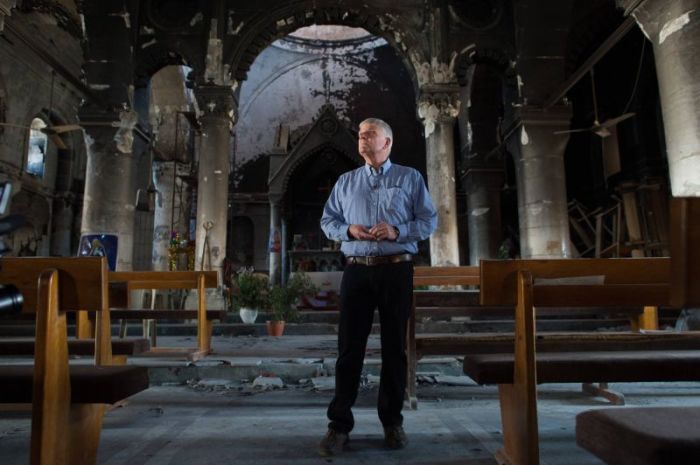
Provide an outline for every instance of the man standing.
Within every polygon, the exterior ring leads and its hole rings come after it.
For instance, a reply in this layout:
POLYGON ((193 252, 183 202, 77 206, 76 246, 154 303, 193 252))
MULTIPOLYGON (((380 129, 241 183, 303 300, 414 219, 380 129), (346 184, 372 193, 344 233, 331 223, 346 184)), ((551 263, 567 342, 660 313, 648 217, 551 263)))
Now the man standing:
POLYGON ((407 441, 402 425, 403 421, 402 410, 407 377, 406 330, 412 304, 413 278, 412 256, 417 253, 417 241, 426 239, 437 227, 437 214, 420 173, 415 169, 391 163, 389 159, 393 138, 390 126, 380 119, 370 118, 359 124, 358 152, 365 161, 365 165, 342 175, 335 185, 326 203, 321 220, 321 227, 329 239, 342 242, 341 249, 346 258, 346 265, 341 284, 340 309, 335 395, 328 408, 329 429, 320 444, 319 453, 325 457, 343 451, 355 422, 351 410, 357 396, 367 340, 371 330, 375 307, 379 310, 381 330, 381 352, 382 360, 377 412, 384 428, 385 444, 392 449, 404 448, 407 441))

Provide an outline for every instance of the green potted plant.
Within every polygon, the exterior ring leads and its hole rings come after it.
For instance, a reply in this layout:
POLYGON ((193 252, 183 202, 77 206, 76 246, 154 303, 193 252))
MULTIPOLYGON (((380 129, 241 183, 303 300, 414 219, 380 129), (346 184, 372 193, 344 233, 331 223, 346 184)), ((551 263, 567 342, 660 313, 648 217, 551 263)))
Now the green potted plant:
POLYGON ((267 322, 268 335, 279 336, 283 334, 285 322, 295 321, 298 317, 297 302, 300 297, 314 295, 318 292, 318 288, 312 283, 309 276, 302 272, 296 272, 290 276, 286 286, 274 285, 269 292, 269 301, 272 314, 272 319, 267 322))
POLYGON ((256 273, 251 269, 244 268, 233 275, 231 286, 231 308, 238 309, 241 320, 245 323, 250 324, 254 323, 260 309, 268 308, 269 297, 268 280, 267 275, 256 273))

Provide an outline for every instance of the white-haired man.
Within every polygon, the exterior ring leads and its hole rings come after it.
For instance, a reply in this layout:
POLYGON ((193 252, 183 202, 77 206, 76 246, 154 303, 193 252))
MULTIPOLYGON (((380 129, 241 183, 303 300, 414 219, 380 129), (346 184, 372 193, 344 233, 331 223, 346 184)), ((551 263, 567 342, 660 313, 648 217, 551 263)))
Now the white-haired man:
POLYGON ((329 239, 342 242, 341 250, 345 256, 346 265, 341 284, 339 333, 335 393, 327 412, 330 421, 327 432, 320 444, 319 453, 326 457, 342 451, 355 424, 351 409, 356 400, 368 337, 371 331, 375 308, 379 311, 381 331, 382 363, 378 401, 378 414, 384 428, 385 444, 392 449, 402 448, 408 443, 403 426, 402 410, 407 376, 406 329, 411 309, 413 284, 413 257, 417 252, 417 242, 427 238, 437 227, 437 214, 420 173, 415 169, 391 163, 389 159, 394 135, 389 125, 378 118, 368 118, 359 125, 358 150, 365 162, 364 166, 343 174, 336 183, 325 205, 320 225, 329 239))

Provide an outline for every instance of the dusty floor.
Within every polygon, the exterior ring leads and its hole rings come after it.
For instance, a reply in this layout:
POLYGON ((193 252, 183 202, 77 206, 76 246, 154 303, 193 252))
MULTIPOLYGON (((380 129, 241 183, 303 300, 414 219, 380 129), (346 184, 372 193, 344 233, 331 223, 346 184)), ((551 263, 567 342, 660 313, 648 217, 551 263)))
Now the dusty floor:
MULTIPOLYGON (((317 445, 326 429, 325 411, 332 394, 335 335, 321 336, 245 337, 218 337, 214 339, 214 354, 194 363, 181 357, 132 357, 128 363, 148 366, 152 387, 130 399, 126 405, 108 412, 104 421, 98 461, 100 465, 217 464, 379 464, 496 465, 493 454, 501 445, 500 418, 496 387, 475 385, 469 378, 462 376, 459 357, 425 358, 419 366, 419 405, 417 410, 404 410, 405 428, 409 438, 408 448, 398 451, 384 450, 382 430, 375 411, 379 340, 372 336, 368 348, 364 381, 355 411, 356 423, 348 450, 341 456, 325 459, 318 456, 317 445)), ((575 414, 591 408, 614 408, 606 400, 581 393, 579 384, 549 384, 540 386, 539 399, 541 464, 546 465, 602 465, 599 460, 575 445, 575 414)), ((623 383, 611 385, 612 389, 624 393, 628 406, 653 405, 700 405, 700 383, 623 383)), ((29 412, 0 411, 0 465, 27 465, 30 431, 29 412)), ((163 337, 158 342, 165 346, 187 346, 195 343, 192 337, 163 337)))
MULTIPOLYGON (((111 411, 105 417, 98 462, 103 465, 210 464, 308 464, 319 463, 356 464, 467 464, 472 465, 495 464, 492 455, 501 443, 499 412, 495 387, 420 385, 419 409, 405 412, 405 427, 410 441, 406 450, 390 451, 383 448, 381 428, 375 412, 376 384, 370 383, 363 388, 355 410, 356 427, 351 436, 350 448, 342 456, 326 459, 317 456, 317 445, 326 428, 325 410, 332 391, 317 391, 308 384, 290 385, 280 389, 254 388, 251 383, 223 384, 212 381, 180 386, 156 386, 131 398, 127 405, 111 411)), ((600 465, 600 461, 575 445, 574 420, 576 413, 594 407, 625 408, 610 407, 605 400, 580 393, 577 385, 553 384, 541 386, 539 403, 542 464, 552 465, 600 465)), ((613 385, 615 389, 625 393, 628 405, 659 405, 700 404, 700 383, 635 383, 613 385)), ((4 465, 27 465, 30 421, 27 413, 5 412, 0 415, 0 462, 4 465)))

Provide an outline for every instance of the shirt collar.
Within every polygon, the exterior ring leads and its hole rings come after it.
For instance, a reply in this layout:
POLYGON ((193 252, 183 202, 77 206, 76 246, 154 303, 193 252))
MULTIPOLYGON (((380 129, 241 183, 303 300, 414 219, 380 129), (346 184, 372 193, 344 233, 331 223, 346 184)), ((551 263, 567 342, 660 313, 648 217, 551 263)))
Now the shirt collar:
POLYGON ((370 164, 365 164, 364 167, 366 174, 371 176, 378 175, 386 174, 392 165, 388 157, 387 160, 380 166, 378 170, 375 170, 370 164))

